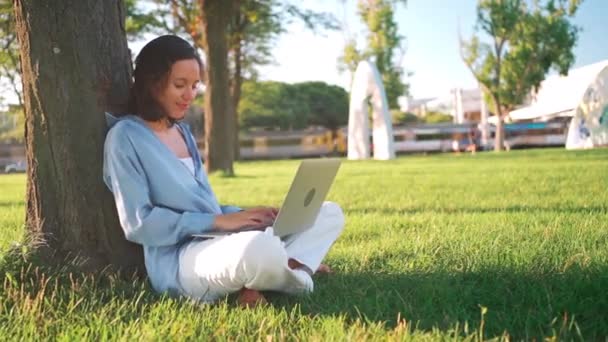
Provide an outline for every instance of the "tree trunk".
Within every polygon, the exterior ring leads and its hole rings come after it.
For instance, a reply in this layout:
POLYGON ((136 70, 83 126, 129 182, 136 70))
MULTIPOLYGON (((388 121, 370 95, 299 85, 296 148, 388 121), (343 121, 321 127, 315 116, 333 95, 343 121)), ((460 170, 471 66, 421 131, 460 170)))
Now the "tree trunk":
POLYGON ((240 152, 239 129, 238 110, 238 106, 240 99, 241 95, 242 79, 242 60, 241 62, 242 54, 241 45, 239 41, 234 51, 234 74, 232 78, 231 91, 232 106, 234 115, 234 156, 235 160, 240 159, 240 152))
POLYGON ((232 31, 230 36, 233 41, 230 42, 229 48, 229 52, 232 52, 233 62, 233 74, 229 76, 231 95, 234 117, 234 160, 240 160, 240 149, 238 109, 238 105, 240 101, 241 93, 241 89, 243 81, 242 71, 243 45, 243 37, 242 35, 245 30, 247 23, 247 19, 242 9, 242 0, 234 0, 234 5, 233 20, 230 25, 232 31))
POLYGON ((141 248, 126 241, 118 221, 113 198, 102 182, 103 145, 106 129, 104 110, 116 110, 120 104, 125 104, 130 83, 131 63, 125 35, 123 2, 119 0, 98 1, 93 0, 39 1, 16 0, 14 6, 21 52, 23 88, 26 118, 25 138, 28 167, 26 224, 29 232, 46 241, 47 248, 40 250, 54 257, 49 262, 59 261, 66 256, 79 256, 85 258, 84 268, 95 271, 110 264, 130 271, 142 270, 143 258, 141 248))
MULTIPOLYGON (((498 152, 502 151, 504 146, 504 124, 503 107, 498 94, 494 94, 494 100, 497 118, 497 122, 495 135, 495 139, 494 150, 498 152)), ((500 84, 505 81, 501 79, 501 74, 502 52, 505 42, 504 40, 496 41, 497 37, 495 35, 494 40, 494 44, 496 60, 495 69, 496 67, 496 78, 500 84)))
POLYGON ((502 151, 503 150, 504 142, 504 125, 503 120, 504 120, 501 114, 498 114, 495 135, 494 150, 498 152, 502 151))
POLYGON ((494 105, 495 113, 497 118, 497 122, 496 126, 494 144, 494 151, 499 152, 503 150, 504 144, 504 122, 503 109, 500 100, 495 94, 491 95, 494 105))
POLYGON ((219 1, 215 0, 201 0, 202 18, 204 37, 204 48, 207 58, 205 104, 205 148, 204 153, 206 161, 206 168, 208 172, 220 170, 229 175, 234 174, 233 168, 234 152, 234 111, 230 98, 228 70, 227 27, 233 7, 233 2, 228 0, 219 1))

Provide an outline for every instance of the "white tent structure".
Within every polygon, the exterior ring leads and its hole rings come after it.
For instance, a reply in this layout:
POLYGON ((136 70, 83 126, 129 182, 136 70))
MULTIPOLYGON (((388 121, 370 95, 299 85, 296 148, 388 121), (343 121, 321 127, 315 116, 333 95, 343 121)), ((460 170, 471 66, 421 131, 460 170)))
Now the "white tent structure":
POLYGON ((571 122, 566 141, 566 148, 587 148, 597 146, 608 145, 608 60, 599 62, 571 70, 567 76, 551 76, 542 82, 530 105, 510 112, 507 118, 511 121, 546 121, 559 117, 573 117, 571 122))
POLYGON ((585 92, 581 102, 577 107, 569 128, 566 143, 566 149, 573 149, 590 148, 602 146, 608 146, 608 65, 606 65, 597 75, 585 92))
POLYGON ((546 78, 542 83, 538 91, 533 97, 530 105, 510 112, 508 116, 511 121, 533 120, 538 121, 545 121, 554 117, 564 116, 573 117, 584 96, 591 84, 595 81, 598 76, 608 65, 608 60, 607 60, 570 70, 567 76, 554 75, 546 78))
POLYGON ((388 110, 388 104, 382 80, 375 65, 368 61, 361 61, 357 67, 354 78, 350 96, 347 151, 347 158, 353 160, 370 158, 368 103, 366 99, 370 98, 372 110, 372 120, 373 158, 383 160, 395 159, 394 141, 391 117, 388 110))

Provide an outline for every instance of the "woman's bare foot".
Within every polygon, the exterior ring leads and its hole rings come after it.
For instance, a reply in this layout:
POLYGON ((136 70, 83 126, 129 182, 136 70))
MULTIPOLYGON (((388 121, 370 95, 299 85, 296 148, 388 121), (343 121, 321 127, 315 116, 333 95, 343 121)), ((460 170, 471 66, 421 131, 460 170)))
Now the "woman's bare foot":
POLYGON ((333 272, 331 268, 328 265, 324 264, 320 264, 316 272, 316 273, 323 274, 329 274, 333 272))
MULTIPOLYGON (((311 270, 305 265, 301 263, 294 259, 290 258, 289 260, 288 258, 288 267, 291 269, 296 269, 300 268, 305 270, 309 273, 311 273, 311 270)), ((325 274, 332 273, 331 269, 328 265, 324 264, 320 264, 316 271, 313 273, 318 274, 325 274)))
POLYGON ((242 288, 239 292, 237 299, 238 305, 244 308, 254 308, 260 305, 266 304, 267 302, 265 298, 259 291, 251 289, 246 288, 242 288))

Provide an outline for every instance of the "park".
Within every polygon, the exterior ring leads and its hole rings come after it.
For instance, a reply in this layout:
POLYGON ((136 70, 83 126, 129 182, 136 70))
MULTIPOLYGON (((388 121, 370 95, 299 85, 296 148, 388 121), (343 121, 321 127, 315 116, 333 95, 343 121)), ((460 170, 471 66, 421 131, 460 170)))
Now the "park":
MULTIPOLYGON (((573 52, 578 30, 571 21, 581 1, 558 1, 535 9, 516 1, 478 1, 475 5, 479 27, 522 29, 519 36, 505 29, 491 39, 508 41, 497 55, 509 57, 500 64, 476 37, 461 42, 461 62, 480 85, 472 108, 464 91, 455 89, 451 110, 439 111, 435 100, 414 101, 408 94, 408 110, 397 110, 400 96, 408 93, 404 70, 390 58, 397 45, 364 50, 346 46, 343 60, 353 76, 347 89, 321 82, 294 83, 259 80, 247 73, 235 74, 234 53, 251 51, 229 39, 237 30, 230 18, 237 18, 253 43, 286 32, 280 21, 299 20, 320 30, 336 30, 330 16, 282 1, 148 1, 147 6, 135 1, 69 1, 64 4, 12 0, 0 2, 0 21, 10 18, 13 31, 0 31, 0 42, 9 37, 20 63, 10 71, 11 49, 3 50, 1 82, 19 79, 15 103, 8 104, 0 122, 1 157, 22 162, 20 171, 0 175, 0 340, 602 340, 608 336, 608 230, 608 110, 607 66, 604 61, 575 69, 573 52), (107 113, 123 113, 133 74, 130 37, 165 34, 185 36, 204 58, 203 89, 185 116, 194 133, 191 147, 200 152, 200 164, 193 174, 205 173, 219 203, 242 207, 281 206, 302 157, 338 158, 342 164, 326 199, 341 206, 346 224, 323 262, 331 266, 331 274, 313 274, 314 292, 294 296, 264 290, 265 303, 243 308, 233 293, 211 303, 157 291, 147 275, 141 246, 125 238, 123 214, 106 181, 107 155, 107 113), (323 147, 308 154, 295 154, 271 141, 282 137, 301 152, 323 147), (575 93, 574 100, 558 102, 543 97, 575 93), (256 156, 256 147, 268 152, 272 145, 282 154, 256 156), (417 145, 408 138, 426 132, 427 136, 417 145), (541 35, 553 39, 553 45, 540 41, 541 35)), ((395 17, 406 1, 356 0, 361 19, 385 20, 386 28, 377 32, 369 25, 370 37, 393 37, 398 43, 395 17)), ((275 41, 256 46, 268 56, 275 41)))

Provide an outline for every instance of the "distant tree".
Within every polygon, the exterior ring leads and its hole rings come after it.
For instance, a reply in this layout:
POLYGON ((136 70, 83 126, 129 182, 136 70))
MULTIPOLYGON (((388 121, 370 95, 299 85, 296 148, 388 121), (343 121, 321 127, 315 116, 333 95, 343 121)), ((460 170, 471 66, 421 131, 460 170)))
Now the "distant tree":
POLYGON ((453 116, 445 113, 430 111, 424 116, 423 121, 426 123, 431 124, 440 123, 453 122, 453 116))
POLYGON ((523 0, 481 0, 477 7, 477 20, 476 31, 488 36, 491 43, 484 43, 476 32, 468 42, 461 39, 461 52, 463 60, 488 96, 492 99, 491 108, 498 118, 495 139, 495 150, 499 151, 503 149, 504 141, 504 132, 503 121, 508 113, 523 102, 533 89, 537 89, 549 70, 553 68, 565 76, 576 58, 572 51, 577 39, 579 29, 570 22, 582 0, 542 0, 530 2, 523 0))
POLYGON ((307 124, 314 125, 322 126, 331 130, 334 138, 336 137, 338 128, 348 123, 349 97, 348 93, 341 87, 317 81, 318 82, 309 82, 297 83, 292 85, 298 97, 302 99, 309 111, 307 115, 307 124))
POLYGON ((170 20, 170 8, 166 1, 148 0, 124 0, 126 12, 125 29, 129 41, 142 40, 145 34, 150 33, 161 35, 161 34, 174 33, 175 29, 170 20))
POLYGON ((20 143, 24 143, 24 137, 25 119, 23 109, 23 107, 18 105, 8 105, 8 110, 4 111, 5 112, 0 111, 0 119, 5 118, 1 121, 0 128, 0 141, 8 141, 20 143))
POLYGON ((398 108, 397 100, 401 96, 407 95, 410 87, 403 81, 404 71, 401 65, 402 59, 405 52, 404 44, 405 38, 398 33, 398 25, 394 18, 395 6, 399 3, 406 4, 406 0, 358 0, 358 13, 368 30, 365 49, 358 49, 356 39, 351 37, 346 43, 343 54, 338 61, 340 71, 348 71, 353 74, 359 62, 363 60, 370 60, 374 62, 382 78, 387 97, 389 108, 398 108))
POLYGON ((419 117, 412 113, 408 112, 401 112, 403 111, 396 109, 390 110, 392 119, 393 124, 397 125, 402 124, 414 124, 420 122, 421 120, 419 117))
MULTIPOLYGON (((21 67, 19 55, 19 46, 15 26, 15 17, 13 11, 13 4, 14 0, 0 0, 0 82, 4 81, 8 87, 19 107, 23 108, 23 99, 20 74, 21 72, 21 67)), ((4 98, 0 98, 0 105, 7 106, 10 99, 4 98)))
POLYGON ((298 95, 295 88, 291 85, 284 83, 271 81, 261 82, 247 81, 243 83, 242 98, 239 104, 240 120, 241 129, 250 129, 255 127, 274 128, 278 128, 282 130, 297 129, 305 128, 308 124, 308 118, 309 108, 303 97, 298 95))
POLYGON ((26 225, 29 233, 46 241, 44 245, 50 252, 48 262, 62 261, 66 255, 83 257, 86 265, 98 270, 110 265, 143 270, 143 254, 140 247, 126 241, 120 227, 113 198, 102 181, 103 144, 107 128, 103 111, 121 110, 120 105, 126 103, 130 81, 131 63, 123 24, 125 9, 121 0, 106 0, 36 1, 16 0, 14 4, 17 35, 19 39, 26 121, 25 131, 28 168, 27 173, 26 225))
POLYGON ((0 127, 0 140, 7 141, 6 140, 24 142, 24 124, 25 120, 23 108, 23 93, 21 87, 21 66, 19 54, 19 47, 15 25, 15 18, 13 10, 13 0, 0 0, 0 115, 5 116, 4 124, 0 127), (3 93, 11 95, 2 96, 3 93))
POLYGON ((331 130, 335 136, 337 130, 348 122, 348 94, 343 88, 322 82, 307 82, 292 84, 270 81, 262 82, 246 81, 243 85, 243 95, 239 107, 241 129, 248 129, 255 127, 273 127, 283 129, 301 129, 313 125, 326 127, 331 130))

